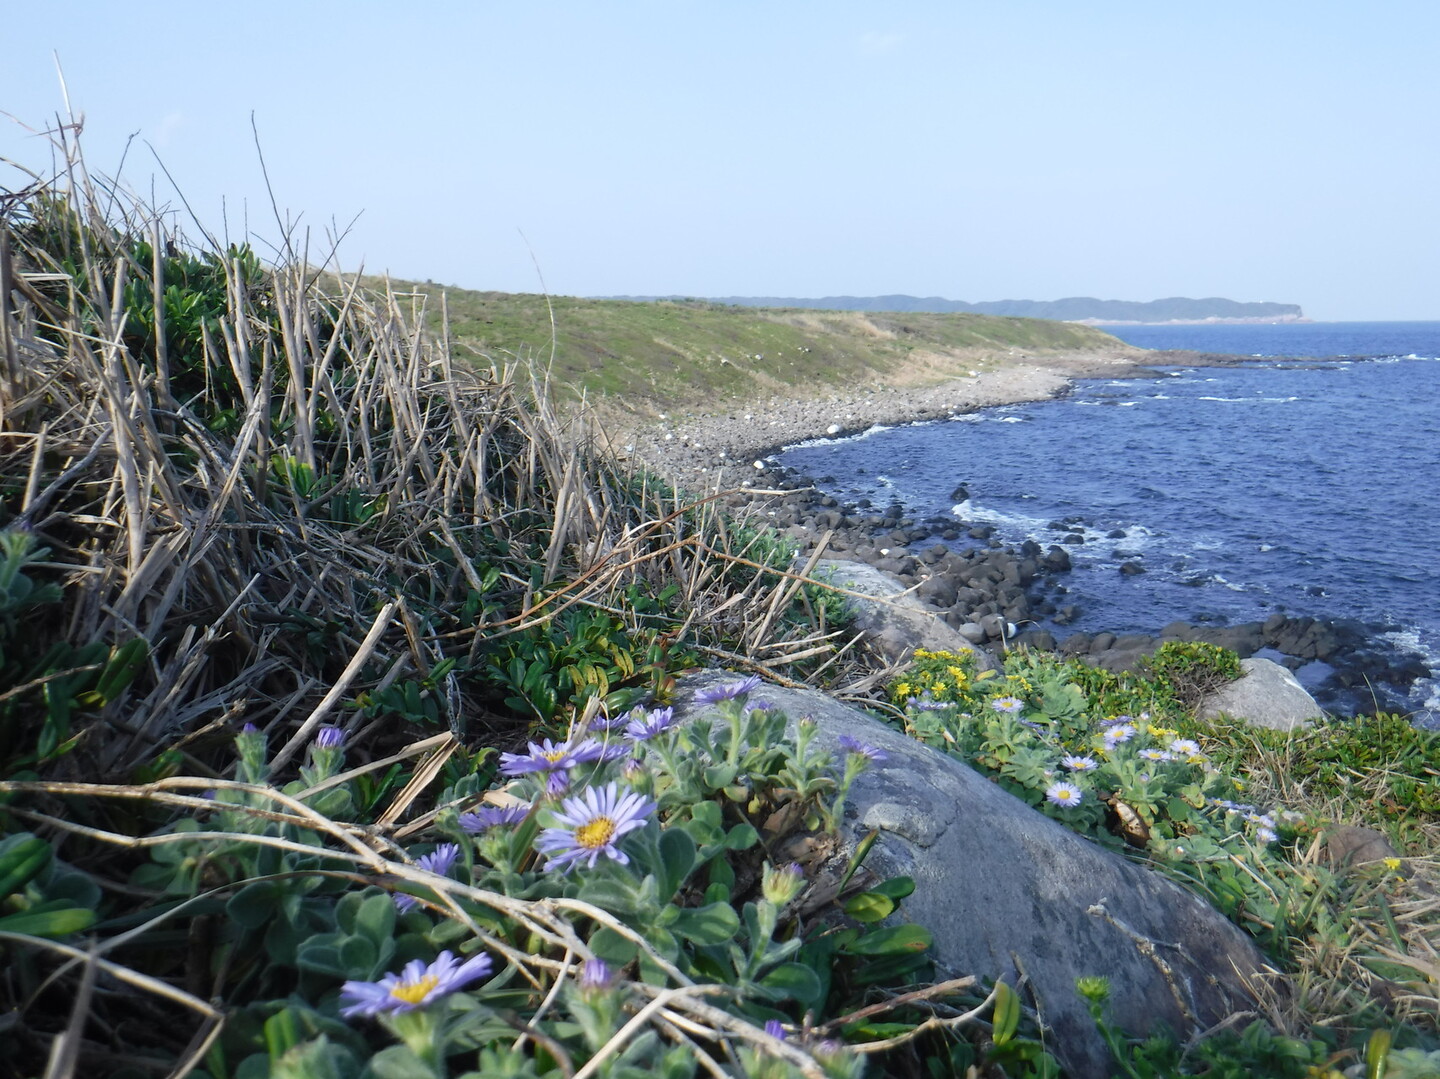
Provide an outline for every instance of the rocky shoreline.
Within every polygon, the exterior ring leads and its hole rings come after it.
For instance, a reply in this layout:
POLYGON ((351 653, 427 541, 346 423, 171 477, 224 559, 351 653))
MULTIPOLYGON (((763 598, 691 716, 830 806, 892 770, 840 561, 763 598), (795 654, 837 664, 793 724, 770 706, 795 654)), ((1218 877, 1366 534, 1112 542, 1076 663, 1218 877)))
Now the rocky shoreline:
MULTIPOLYGON (((865 387, 855 392, 808 399, 776 398, 725 414, 662 416, 654 425, 630 433, 626 449, 641 462, 686 489, 722 492, 731 511, 757 516, 810 550, 825 537, 825 557, 865 563, 893 576, 964 638, 997 654, 1018 644, 1069 655, 1111 670, 1130 669, 1166 640, 1204 641, 1227 647, 1245 658, 1262 653, 1303 674, 1320 705, 1337 714, 1408 710, 1408 688, 1431 673, 1421 656, 1401 651, 1380 636, 1392 627, 1277 613, 1262 622, 1220 625, 1173 621, 1151 634, 1058 633, 1076 614, 1065 583, 1071 560, 1064 543, 1078 521, 1051 522, 1056 542, 1003 545, 990 525, 943 515, 914 520, 901 505, 843 504, 817 488, 813 479, 769 459, 778 448, 814 437, 841 437, 871 428, 942 418, 977 409, 1062 395, 1077 377, 1154 377, 1151 365, 1218 365, 1245 362, 1242 357, 1130 350, 1035 358, 927 388, 865 387)), ((953 501, 963 503, 968 493, 958 488, 953 501)))

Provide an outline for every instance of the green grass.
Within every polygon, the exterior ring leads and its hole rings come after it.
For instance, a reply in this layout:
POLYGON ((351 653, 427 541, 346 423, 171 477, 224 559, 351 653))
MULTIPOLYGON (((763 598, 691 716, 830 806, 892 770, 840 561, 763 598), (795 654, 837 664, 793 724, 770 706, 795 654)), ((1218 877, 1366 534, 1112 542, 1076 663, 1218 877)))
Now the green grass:
POLYGON ((1045 320, 960 314, 878 313, 747 308, 697 301, 636 302, 444 289, 438 286, 394 283, 392 287, 425 295, 427 320, 435 330, 440 327, 443 295, 455 352, 493 360, 532 359, 551 364, 552 383, 563 392, 621 399, 635 408, 647 403, 660 407, 721 399, 745 399, 803 388, 854 386, 857 382, 920 383, 954 377, 1022 353, 1068 352, 1125 348, 1120 341, 1094 328, 1045 320))

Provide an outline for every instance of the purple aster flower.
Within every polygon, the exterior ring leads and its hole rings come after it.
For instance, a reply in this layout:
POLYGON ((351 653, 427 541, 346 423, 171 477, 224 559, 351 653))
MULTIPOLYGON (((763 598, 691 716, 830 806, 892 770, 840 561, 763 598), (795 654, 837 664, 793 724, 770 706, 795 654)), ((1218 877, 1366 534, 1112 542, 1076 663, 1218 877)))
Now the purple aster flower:
POLYGON ((630 757, 624 763, 621 767, 621 774, 627 781, 634 782, 645 771, 644 766, 638 758, 630 757))
POLYGON ((1153 761, 1165 762, 1174 760, 1174 755, 1166 751, 1152 748, 1148 748, 1139 751, 1137 755, 1143 759, 1153 761))
POLYGON ((586 960, 582 965, 579 980, 580 988, 586 992, 594 992, 608 990, 613 980, 613 973, 606 961, 596 958, 586 960))
POLYGON ((389 973, 377 982, 346 981, 341 991, 341 1001, 348 1006, 341 1009, 342 1017, 374 1016, 383 1012, 400 1013, 419 1009, 490 973, 492 962, 488 955, 478 954, 462 962, 447 949, 428 965, 417 959, 407 964, 399 974, 389 973))
POLYGON ((957 707, 956 702, 936 701, 927 693, 919 697, 912 696, 906 699, 906 706, 918 711, 940 711, 957 707))
POLYGON ((758 675, 752 675, 734 683, 710 687, 696 691, 693 699, 696 704, 717 704, 721 702, 746 696, 760 686, 761 680, 758 675))
POLYGON ((847 753, 864 758, 872 762, 882 762, 888 759, 888 754, 878 748, 859 741, 849 735, 840 735, 837 742, 847 753))
POLYGON ((1106 748, 1114 748, 1115 745, 1127 742, 1136 735, 1136 729, 1132 724, 1123 723, 1116 725, 1112 725, 1103 731, 1102 738, 1106 748))
POLYGON ((1068 808, 1079 805, 1083 799, 1083 792, 1076 785, 1063 781, 1059 781, 1050 785, 1045 792, 1046 799, 1057 806, 1068 808))
POLYGON ((1200 746, 1194 740, 1176 738, 1169 743, 1168 748, 1172 753, 1185 757, 1197 756, 1201 754, 1200 746))
POLYGON ((253 722, 246 722, 242 727, 241 733, 248 734, 253 734, 258 733, 259 729, 253 722))
POLYGON ((492 828, 517 824, 523 821, 529 814, 531 807, 527 805, 514 805, 505 807, 483 806, 475 811, 459 814, 458 822, 463 830, 472 835, 478 835, 492 828))
POLYGON ((1261 827, 1256 830, 1255 835, 1256 839, 1262 843, 1268 844, 1276 841, 1278 837, 1277 833, 1273 829, 1266 827, 1261 827))
POLYGON ((1089 771, 1097 768, 1098 764, 1092 756, 1064 755, 1061 761, 1063 766, 1073 771, 1089 771))
POLYGON ((1133 723, 1133 718, 1128 715, 1121 715, 1119 716, 1111 717, 1104 720, 1101 723, 1102 728, 1108 728, 1133 723))
POLYGON ((648 714, 642 712, 626 725, 626 735, 636 741, 647 741, 659 734, 675 726, 677 721, 670 706, 653 710, 648 714))
POLYGON ((555 816, 556 826, 546 828, 535 841, 535 849, 547 856, 547 868, 568 868, 586 861, 592 869, 602 855, 623 864, 629 864, 628 856, 617 846, 618 841, 630 832, 643 827, 657 806, 636 792, 622 790, 614 781, 599 789, 589 787, 579 795, 565 799, 555 816))
POLYGON ((765 1033, 775 1038, 782 1040, 786 1040, 787 1036, 782 1024, 777 1020, 772 1019, 765 1022, 764 1028, 765 1033))
POLYGON ((999 712, 1011 715, 1019 713, 1024 707, 1024 702, 1018 698, 1011 696, 1002 696, 991 699, 990 704, 993 709, 999 712))
POLYGON ((327 749, 336 749, 342 746, 346 737, 346 732, 342 727, 326 725, 319 728, 313 743, 316 748, 327 749))
MULTIPOLYGON (((422 856, 417 859, 417 867, 444 877, 459 859, 460 849, 456 843, 445 843, 439 845, 431 852, 422 856)), ((393 897, 396 907, 403 913, 410 911, 417 905, 416 897, 403 893, 395 893, 393 897)))
POLYGON ((538 772, 567 772, 576 765, 599 759, 606 752, 603 745, 591 737, 572 745, 569 741, 556 744, 547 738, 541 743, 529 742, 529 752, 525 754, 501 753, 501 772, 509 777, 538 772))
POLYGON ((599 713, 592 717, 588 726, 589 730, 605 733, 612 733, 623 728, 629 720, 643 713, 643 709, 637 708, 628 713, 621 713, 614 715, 599 713))
POLYGON ((760 699, 753 702, 747 702, 744 707, 746 714, 757 711, 770 711, 774 710, 774 706, 772 702, 764 699, 760 699))

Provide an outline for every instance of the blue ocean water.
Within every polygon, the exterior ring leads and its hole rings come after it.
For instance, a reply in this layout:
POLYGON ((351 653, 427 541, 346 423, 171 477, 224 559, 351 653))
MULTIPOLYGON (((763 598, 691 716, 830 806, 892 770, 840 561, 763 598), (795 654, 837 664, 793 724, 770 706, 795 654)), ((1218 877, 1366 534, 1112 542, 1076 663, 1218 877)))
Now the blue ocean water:
MULTIPOLYGON (((1065 543, 1076 567, 1065 582, 1082 613, 1067 631, 1155 632, 1173 620, 1223 622, 1262 620, 1274 612, 1382 623, 1394 645, 1421 652, 1440 671, 1440 483, 1440 322, 1107 327, 1133 345, 1270 357, 1231 367, 1162 367, 1158 378, 1078 381, 1072 393, 1056 400, 989 409, 950 420, 894 428, 788 448, 779 460, 810 475, 836 477, 821 486, 844 501, 899 502, 913 518, 943 514, 992 523, 1007 544, 1033 538, 1045 545, 1077 533, 1084 541, 1065 543), (1122 561, 1137 561, 1147 572, 1126 577, 1117 570, 1122 561), (971 497, 958 507, 948 496, 961 484, 971 497), (1076 526, 1058 532, 1052 525, 1069 518, 1076 526)), ((1412 704, 1428 724, 1440 713, 1440 693, 1434 680, 1417 684, 1412 704)))

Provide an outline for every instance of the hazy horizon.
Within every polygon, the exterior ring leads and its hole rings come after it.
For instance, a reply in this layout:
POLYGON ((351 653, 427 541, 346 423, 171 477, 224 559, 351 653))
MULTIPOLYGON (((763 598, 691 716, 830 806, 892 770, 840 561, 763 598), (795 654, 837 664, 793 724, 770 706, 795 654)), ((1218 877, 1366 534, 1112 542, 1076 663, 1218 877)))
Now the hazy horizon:
MULTIPOLYGON (((1440 212, 1430 187, 1440 164, 1440 95, 1429 72, 1430 43, 1440 38, 1440 6, 1407 0, 1364 10, 1349 3, 1220 2, 1193 8, 1121 0, 1101 8, 1049 0, 979 3, 707 5, 690 0, 532 6, 441 2, 412 10, 369 2, 194 7, 165 0, 127 4, 73 0, 61 21, 32 6, 8 18, 0 112, 1 156, 42 171, 51 157, 39 134, 65 108, 52 53, 58 53, 90 166, 156 198, 194 236, 184 207, 157 166, 157 154, 202 222, 223 239, 253 238, 263 255, 280 235, 251 128, 252 114, 276 202, 317 252, 342 231, 341 266, 474 289, 566 295, 819 296, 906 294, 964 301, 1209 297, 1298 304, 1315 321, 1440 320, 1434 251, 1440 250, 1440 212)), ((0 187, 20 187, 24 174, 0 165, 0 187)))

